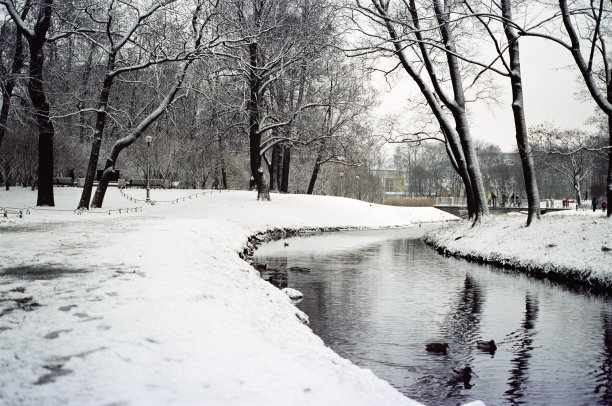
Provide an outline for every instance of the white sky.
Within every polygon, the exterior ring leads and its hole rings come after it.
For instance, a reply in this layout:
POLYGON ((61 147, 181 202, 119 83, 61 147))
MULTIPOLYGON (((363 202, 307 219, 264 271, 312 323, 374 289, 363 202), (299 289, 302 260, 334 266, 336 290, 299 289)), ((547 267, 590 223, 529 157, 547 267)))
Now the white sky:
MULTIPOLYGON (((584 121, 595 113, 596 106, 590 99, 586 102, 577 100, 575 95, 583 83, 568 51, 557 45, 535 38, 525 38, 521 43, 521 57, 527 125, 530 126, 550 122, 561 128, 572 128, 587 127, 584 121)), ((472 134, 474 138, 483 140, 500 146, 503 151, 512 151, 516 145, 512 113, 510 105, 511 101, 510 83, 508 78, 499 77, 498 84, 501 91, 499 105, 482 102, 470 104, 472 134)), ((410 131, 406 99, 419 92, 405 72, 400 72, 397 84, 387 93, 388 87, 382 80, 378 80, 377 89, 381 91, 380 97, 381 103, 375 114, 381 116, 388 114, 403 114, 404 119, 401 128, 402 133, 410 131)))

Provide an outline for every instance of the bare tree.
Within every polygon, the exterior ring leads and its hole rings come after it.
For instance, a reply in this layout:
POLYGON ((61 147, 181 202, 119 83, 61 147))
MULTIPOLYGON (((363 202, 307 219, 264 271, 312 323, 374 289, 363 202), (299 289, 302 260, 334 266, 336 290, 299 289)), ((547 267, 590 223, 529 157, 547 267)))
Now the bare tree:
POLYGON ((528 208, 527 227, 531 224, 534 218, 540 219, 540 201, 533 160, 529 143, 525 113, 525 105, 523 97, 523 83, 521 73, 521 67, 519 41, 519 36, 514 27, 511 1, 503 0, 498 4, 493 1, 483 1, 479 4, 485 11, 475 11, 469 3, 465 2, 469 10, 483 25, 495 47, 495 60, 485 66, 485 70, 494 65, 502 65, 500 69, 510 79, 512 91, 512 107, 518 151, 521 161, 526 189, 528 208), (491 27, 495 20, 500 20, 507 40, 505 45, 495 36, 495 27, 491 27), (499 9, 500 19, 493 19, 486 16, 495 13, 495 8, 499 9), (506 61, 506 51, 509 55, 506 61))
MULTIPOLYGON (((15 39, 13 59, 10 73, 6 74, 6 78, 0 86, 2 91, 2 102, 0 110, 0 148, 7 128, 7 125, 13 92, 16 83, 17 77, 21 71, 25 62, 25 58, 22 33, 17 29, 14 34, 15 39)), ((31 1, 27 0, 20 14, 20 19, 24 22, 31 7, 31 1)), ((4 23, 0 31, 0 35, 4 39, 8 39, 8 24, 4 23)), ((8 44, 2 44, 4 48, 8 44)), ((2 53, 4 49, 0 51, 0 57, 2 53)))
POLYGON ((56 133, 50 117, 50 109, 43 86, 44 46, 48 40, 47 35, 50 26, 53 0, 41 0, 39 7, 37 20, 33 28, 29 27, 18 12, 12 0, 0 0, 0 5, 4 5, 20 34, 25 37, 29 45, 30 57, 28 91, 33 107, 39 135, 38 144, 38 189, 37 206, 54 206, 53 183, 53 138, 56 133))
POLYGON ((122 150, 133 144, 147 129, 153 122, 159 118, 176 96, 182 85, 189 66, 193 60, 182 62, 178 70, 176 79, 174 84, 160 103, 146 118, 142 120, 134 130, 127 136, 117 141, 113 147, 109 156, 107 159, 105 169, 99 183, 92 201, 91 206, 95 208, 102 207, 103 201, 108 184, 115 169, 115 165, 122 150))
MULTIPOLYGON (((316 28, 321 19, 312 11, 317 9, 311 0, 303 0, 299 2, 263 0, 242 0, 231 3, 225 13, 226 26, 236 31, 236 37, 231 41, 226 42, 227 75, 242 78, 244 85, 244 100, 241 105, 245 111, 243 127, 248 135, 251 173, 257 187, 259 200, 269 200, 269 185, 264 176, 263 162, 265 153, 276 145, 284 141, 297 142, 295 131, 291 128, 301 112, 314 105, 304 99, 305 78, 302 69, 315 52, 321 41, 316 35, 322 32, 316 28)), ((290 150, 286 147, 284 151, 281 190, 286 189, 290 156, 290 150)))
MULTIPOLYGON (((529 25, 518 25, 516 21, 508 22, 514 25, 520 36, 529 36, 543 38, 561 46, 571 54, 589 92, 592 98, 600 109, 608 118, 608 168, 606 197, 608 201, 612 200, 612 68, 609 49, 610 33, 609 27, 612 16, 612 6, 609 1, 601 0, 578 0, 572 1, 558 0, 558 6, 544 2, 536 3, 541 7, 547 7, 554 12, 529 25), (565 31, 560 33, 554 25, 560 21, 565 31)), ((609 218, 612 214, 612 207, 608 204, 607 214, 609 218)))
MULTIPOLYGON (((104 33, 101 37, 92 35, 88 36, 94 45, 106 54, 106 70, 96 110, 96 120, 89 161, 87 168, 84 186, 78 206, 79 210, 89 208, 92 188, 94 183, 102 139, 108 114, 109 99, 114 82, 119 75, 136 71, 167 60, 165 56, 159 56, 153 51, 151 56, 142 61, 133 61, 129 56, 130 50, 123 55, 121 51, 126 45, 134 43, 133 39, 144 26, 147 19, 165 6, 176 0, 157 0, 144 10, 140 10, 137 6, 121 2, 110 0, 107 4, 106 10, 101 10, 86 4, 83 11, 89 15, 92 22, 100 27, 97 31, 104 33), (125 21, 126 16, 135 16, 132 22, 125 21)), ((129 47, 134 51, 134 47, 129 47)))
POLYGON ((356 144, 356 137, 362 136, 350 124, 358 120, 368 112, 372 102, 368 90, 364 85, 364 74, 358 67, 356 61, 343 61, 339 56, 330 55, 326 57, 324 73, 322 80, 324 84, 321 105, 325 112, 324 119, 320 121, 320 113, 316 111, 306 125, 311 131, 315 132, 314 137, 317 145, 314 165, 307 190, 307 194, 312 194, 322 165, 335 163, 341 165, 356 166, 361 164, 347 153, 349 144, 356 144))
POLYGON ((528 211, 527 226, 530 225, 534 218, 540 219, 540 201, 533 161, 530 148, 525 117, 525 112, 523 96, 523 85, 521 73, 520 56, 518 37, 513 27, 508 21, 512 21, 512 11, 510 2, 506 0, 501 1, 502 14, 504 18, 504 30, 508 41, 508 45, 510 60, 510 68, 509 72, 512 86, 512 93, 513 97, 512 106, 515 126, 517 145, 522 164, 528 202, 528 211))
MULTIPOLYGON (((608 117, 608 133, 609 137, 608 150, 608 172, 606 197, 608 202, 612 202, 612 67, 610 63, 610 52, 607 46, 609 38, 609 23, 612 16, 609 2, 600 0, 598 6, 596 0, 591 0, 587 8, 569 9, 567 0, 559 0, 559 6, 561 10, 564 25, 571 42, 571 46, 564 45, 571 53, 581 73, 591 95, 599 107, 608 117), (571 17, 583 15, 595 23, 591 34, 588 38, 590 51, 588 59, 583 58, 581 40, 571 17), (600 55, 603 66, 603 75, 596 75, 594 68, 594 57, 596 52, 600 55), (605 84, 605 94, 599 87, 596 82, 598 76, 605 84)), ((607 214, 609 218, 612 214, 612 207, 608 203, 607 214)))
POLYGON ((443 4, 438 0, 432 0, 419 9, 413 0, 391 4, 390 0, 371 0, 372 7, 364 6, 357 0, 357 10, 377 26, 383 27, 387 34, 366 32, 369 36, 381 41, 390 42, 392 49, 385 48, 384 43, 375 46, 374 50, 393 55, 399 59, 400 65, 410 76, 418 86, 437 120, 442 134, 447 142, 449 158, 463 180, 468 198, 468 209, 470 217, 477 222, 488 213, 487 202, 477 157, 472 142, 466 108, 466 100, 463 82, 460 53, 457 49, 451 23, 452 7, 456 3, 447 1, 443 4), (440 63, 433 60, 432 51, 445 50, 445 66, 451 86, 452 97, 443 87, 444 80, 439 76, 436 67, 440 63), (414 52, 422 63, 422 67, 426 72, 430 86, 421 74, 421 68, 415 66, 407 54, 408 49, 414 52), (423 22, 429 22, 428 26, 422 28, 423 22), (420 14, 424 12, 430 12, 426 17, 420 14), (450 112, 450 118, 446 113, 445 108, 450 112))
POLYGON ((108 183, 115 170, 115 165, 121 151, 133 144, 164 112, 174 100, 182 87, 188 70, 192 63, 208 52, 218 44, 218 36, 206 37, 209 22, 216 13, 218 1, 211 3, 200 2, 196 7, 191 20, 192 38, 193 44, 191 50, 185 54, 185 61, 181 62, 177 70, 175 79, 170 88, 153 111, 144 118, 127 136, 120 139, 115 143, 107 159, 103 173, 92 202, 92 207, 101 207, 108 183))
POLYGON ((595 134, 589 134, 579 130, 567 130, 563 131, 549 126, 538 126, 532 130, 536 150, 546 164, 565 177, 570 183, 575 193, 575 198, 579 207, 582 203, 582 193, 584 180, 593 172, 594 160, 599 152, 606 149, 606 145, 601 145, 601 139, 595 134))

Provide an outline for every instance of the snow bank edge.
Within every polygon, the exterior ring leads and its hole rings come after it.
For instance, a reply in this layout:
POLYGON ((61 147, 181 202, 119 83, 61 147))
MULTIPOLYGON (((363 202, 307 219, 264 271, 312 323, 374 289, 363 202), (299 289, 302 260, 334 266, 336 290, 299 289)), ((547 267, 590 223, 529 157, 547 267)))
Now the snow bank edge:
MULTIPOLYGON (((426 233, 423 239, 426 244, 434 249, 441 254, 447 256, 464 259, 476 263, 494 265, 502 269, 524 273, 530 276, 541 279, 547 279, 570 287, 574 289, 585 289, 591 293, 603 293, 612 294, 612 279, 602 278, 590 270, 580 269, 550 264, 543 265, 521 262, 519 258, 512 257, 496 252, 492 253, 474 252, 465 252, 458 249, 451 248, 452 240, 448 237, 445 238, 434 230, 426 233)), ((455 227, 460 227, 460 222, 455 227)))

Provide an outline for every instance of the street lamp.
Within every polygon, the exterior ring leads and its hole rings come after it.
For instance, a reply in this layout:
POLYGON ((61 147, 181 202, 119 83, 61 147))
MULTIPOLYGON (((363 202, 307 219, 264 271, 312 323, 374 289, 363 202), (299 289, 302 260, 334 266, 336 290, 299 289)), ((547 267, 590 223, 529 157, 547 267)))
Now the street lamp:
POLYGON ((340 175, 340 180, 341 188, 340 195, 343 195, 343 179, 344 173, 342 172, 338 175, 340 175))
POLYGON ((358 189, 358 200, 361 200, 361 188, 360 184, 359 180, 360 182, 360 177, 357 175, 356 174, 356 178, 358 189))
POLYGON ((146 195, 146 202, 150 204, 150 145, 152 140, 152 136, 148 135, 144 138, 147 143, 147 174, 146 195))

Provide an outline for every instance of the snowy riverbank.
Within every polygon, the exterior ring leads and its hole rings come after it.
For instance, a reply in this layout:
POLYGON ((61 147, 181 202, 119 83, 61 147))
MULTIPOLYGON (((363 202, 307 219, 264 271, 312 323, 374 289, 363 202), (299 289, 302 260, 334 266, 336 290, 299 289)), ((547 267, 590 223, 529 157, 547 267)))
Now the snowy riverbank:
POLYGON ((524 228, 526 215, 516 213, 502 216, 491 216, 479 226, 472 227, 469 221, 456 222, 437 229, 427 234, 426 242, 447 254, 519 269, 529 273, 554 279, 579 282, 585 285, 612 291, 612 220, 605 217, 603 211, 594 212, 590 211, 573 211, 552 213, 542 216, 541 221, 535 221, 530 227, 524 228))
MULTIPOLYGON (((236 254, 243 251, 250 235, 280 228, 371 228, 405 226, 454 218, 433 208, 403 208, 375 205, 348 199, 299 195, 273 195, 271 202, 256 202, 254 192, 217 192, 182 200, 178 204, 162 203, 151 206, 126 200, 116 188, 108 191, 104 209, 78 215, 73 212, 81 189, 57 188, 54 210, 32 210, 22 218, 13 214, 0 219, 0 245, 2 249, 0 299, 0 403, 9 405, 118 404, 153 405, 318 405, 341 404, 364 405, 415 405, 384 381, 336 355, 301 321, 306 318, 283 293, 260 278, 258 273, 236 254), (124 210, 142 206, 141 211, 124 210)), ((0 207, 26 207, 35 204, 35 192, 16 187, 8 192, 0 190, 0 207)), ((153 199, 170 200, 202 191, 153 191, 153 199)), ((127 190, 130 195, 143 198, 144 190, 127 190)))

